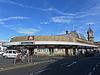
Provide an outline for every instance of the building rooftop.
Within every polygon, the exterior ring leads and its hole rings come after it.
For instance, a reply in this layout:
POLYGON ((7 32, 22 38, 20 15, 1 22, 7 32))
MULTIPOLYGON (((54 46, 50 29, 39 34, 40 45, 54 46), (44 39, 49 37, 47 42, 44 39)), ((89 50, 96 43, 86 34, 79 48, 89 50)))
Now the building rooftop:
POLYGON ((84 40, 86 40, 86 39, 82 34, 75 31, 71 31, 68 35, 70 38, 70 36, 73 37, 84 40))
MULTIPOLYGON (((74 42, 82 42, 86 43, 86 41, 85 37, 81 34, 76 32, 77 31, 73 31, 67 34, 59 35, 57 35, 53 36, 55 35, 51 36, 31 36, 30 35, 31 39, 32 40, 39 41, 61 41, 74 42)), ((13 37, 11 38, 11 42, 25 41, 26 41, 30 40, 29 37, 30 36, 15 36, 17 37, 13 37)))

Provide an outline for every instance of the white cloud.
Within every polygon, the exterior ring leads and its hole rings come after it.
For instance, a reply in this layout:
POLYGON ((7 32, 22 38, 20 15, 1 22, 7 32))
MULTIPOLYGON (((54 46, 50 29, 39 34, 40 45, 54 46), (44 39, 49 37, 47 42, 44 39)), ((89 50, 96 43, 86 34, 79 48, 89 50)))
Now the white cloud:
POLYGON ((30 35, 34 34, 40 31, 40 30, 33 28, 15 28, 14 30, 19 33, 30 35))
MULTIPOLYGON (((97 13, 93 12, 94 13, 90 12, 92 13, 86 12, 81 12, 71 13, 67 13, 60 10, 56 8, 48 7, 50 8, 44 8, 46 9, 42 8, 38 8, 27 5, 23 4, 10 0, 0 0, 0 2, 5 3, 6 3, 19 6, 25 8, 33 9, 34 11, 34 9, 37 10, 44 11, 48 11, 53 13, 53 12, 61 15, 68 16, 75 18, 80 18, 93 15, 97 15, 99 13, 95 12, 97 13)), ((93 10, 100 9, 100 7, 95 7, 97 8, 93 10)), ((89 9, 89 11, 90 11, 90 10, 89 9)))
POLYGON ((42 11, 48 11, 56 13, 61 15, 70 17, 75 18, 81 18, 89 16, 92 16, 100 14, 99 12, 90 12, 92 13, 86 12, 81 12, 69 13, 64 12, 55 8, 49 8, 45 9, 42 9, 42 11))
POLYGON ((1 3, 6 3, 16 5, 22 7, 26 7, 27 8, 31 6, 27 6, 17 2, 10 0, 0 0, 1 3))
POLYGON ((34 28, 29 28, 21 27, 14 25, 4 25, 4 27, 5 27, 12 30, 18 32, 16 33, 20 33, 30 35, 35 34, 41 30, 34 28))
MULTIPOLYGON (((10 0, 0 0, 0 2, 5 3, 6 3, 18 6, 24 8, 28 8, 34 10, 38 10, 46 12, 55 13, 58 15, 58 14, 63 16, 50 17, 52 18, 48 19, 51 21, 47 22, 40 22, 40 24, 49 24, 50 22, 61 23, 69 23, 77 19, 83 18, 91 16, 95 16, 99 14, 100 14, 98 11, 97 13, 97 9, 99 9, 100 7, 98 7, 95 9, 93 10, 95 10, 93 13, 91 9, 90 9, 87 11, 83 11, 79 12, 69 13, 62 11, 59 9, 51 7, 47 8, 49 7, 45 8, 43 8, 39 7, 41 8, 31 7, 33 6, 23 4, 16 1, 10 0)), ((16 19, 18 18, 16 18, 10 18, 6 19, 3 20, 16 19)), ((25 18, 19 17, 20 20, 21 18, 24 19, 26 18, 24 17, 25 18)))
POLYGON ((11 0, 0 0, 0 2, 5 3, 6 3, 19 6, 24 8, 28 8, 33 9, 44 11, 49 11, 57 13, 63 15, 75 15, 77 14, 70 13, 66 13, 59 10, 55 8, 47 8, 45 9, 41 8, 37 8, 30 6, 19 3, 11 0))
POLYGON ((0 25, 2 25, 6 24, 6 21, 15 20, 21 20, 30 19, 28 17, 16 16, 12 16, 14 17, 9 17, 0 19, 0 25))
POLYGON ((70 23, 71 21, 71 19, 69 19, 65 16, 55 16, 57 17, 52 17, 51 20, 52 22, 59 23, 70 23))
MULTIPOLYGON (((74 16, 78 16, 79 12, 78 14, 76 13, 67 13, 55 8, 50 8, 52 7, 48 8, 43 9, 45 8, 38 8, 26 5, 20 3, 10 0, 0 0, 0 2, 5 3, 6 3, 19 6, 25 8, 29 8, 34 10, 35 8, 35 10, 46 11, 53 12, 61 15, 72 16, 70 17, 74 16)), ((79 17, 84 17, 84 15, 79 15, 79 17)), ((82 13, 83 13, 83 12, 82 11, 82 13)))
POLYGON ((92 22, 87 22, 86 25, 94 25, 96 23, 92 22))
POLYGON ((4 22, 0 21, 0 24, 6 24, 4 22))
POLYGON ((45 24, 45 25, 50 23, 46 21, 44 22, 40 22, 40 24, 45 24))
POLYGON ((18 19, 20 20, 21 18, 21 20, 26 19, 30 19, 28 17, 16 16, 12 17, 9 17, 0 19, 0 22, 11 20, 15 19, 19 20, 18 19))
MULTIPOLYGON (((51 17, 51 21, 53 22, 60 23, 70 23, 75 20, 78 19, 87 17, 91 16, 95 16, 99 14, 98 12, 89 13, 85 12, 76 12, 76 14, 75 15, 71 15, 69 12, 69 15, 57 16, 51 17)), ((89 24, 93 24, 95 23, 91 23, 89 24)))
POLYGON ((36 8, 35 8, 31 6, 22 4, 11 0, 0 0, 1 3, 5 3, 14 5, 24 8, 34 9, 44 11, 48 11, 48 9, 36 8))
POLYGON ((96 8, 96 9, 100 9, 100 6, 99 6, 97 7, 96 8))
POLYGON ((49 9, 45 9, 45 11, 50 11, 63 15, 75 16, 77 14, 71 13, 69 13, 63 12, 55 8, 47 8, 49 9))

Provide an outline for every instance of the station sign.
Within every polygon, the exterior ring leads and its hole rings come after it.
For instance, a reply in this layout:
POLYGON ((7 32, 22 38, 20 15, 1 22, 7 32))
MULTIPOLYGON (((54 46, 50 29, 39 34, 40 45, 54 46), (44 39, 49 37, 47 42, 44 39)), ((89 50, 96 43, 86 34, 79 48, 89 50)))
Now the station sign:
POLYGON ((34 45, 35 42, 21 42, 21 45, 34 45))

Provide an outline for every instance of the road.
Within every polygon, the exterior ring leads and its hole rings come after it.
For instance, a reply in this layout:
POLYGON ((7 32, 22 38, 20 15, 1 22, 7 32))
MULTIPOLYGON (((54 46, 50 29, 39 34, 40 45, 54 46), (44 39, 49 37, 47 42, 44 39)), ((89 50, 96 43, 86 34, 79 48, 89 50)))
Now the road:
POLYGON ((65 58, 67 57, 60 59, 58 59, 54 62, 55 61, 51 62, 47 62, 36 65, 25 67, 14 69, 5 71, 1 71, 0 74, 1 75, 100 75, 100 57, 98 56, 94 57, 90 57, 82 58, 80 59, 76 57, 77 58, 65 58))
POLYGON ((33 63, 36 62, 46 61, 51 59, 58 58, 56 57, 48 57, 50 56, 46 57, 39 57, 33 56, 31 60, 31 56, 30 55, 29 60, 28 62, 28 58, 25 58, 24 62, 22 63, 23 62, 14 63, 15 61, 15 59, 6 59, 1 56, 0 57, 0 69, 3 68, 12 67, 13 66, 25 64, 33 62, 33 63))

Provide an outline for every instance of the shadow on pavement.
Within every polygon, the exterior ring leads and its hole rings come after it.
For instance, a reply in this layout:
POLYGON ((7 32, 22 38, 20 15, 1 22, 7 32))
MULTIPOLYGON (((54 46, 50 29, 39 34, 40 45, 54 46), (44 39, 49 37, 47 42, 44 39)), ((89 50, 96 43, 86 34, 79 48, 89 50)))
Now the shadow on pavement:
MULTIPOLYGON (((96 57, 96 56, 94 57, 65 57, 61 59, 57 60, 54 62, 48 65, 47 67, 40 71, 38 71, 36 75, 88 75, 88 74, 96 63, 96 62, 100 61, 97 59, 100 59, 96 57), (77 65, 76 63, 73 68, 73 66, 70 68, 67 67, 68 65, 76 61, 79 61, 77 65), (81 60, 81 61, 78 60, 82 59, 81 60)), ((96 69, 93 73, 93 75, 100 75, 100 67, 96 68, 96 69)))
POLYGON ((56 59, 56 61, 48 65, 44 70, 38 71, 36 75, 68 75, 70 74, 67 74, 66 70, 67 70, 66 66, 64 65, 67 65, 71 63, 75 60, 80 59, 76 57, 62 57, 64 58, 57 60, 59 59, 54 58, 52 59, 56 59))

